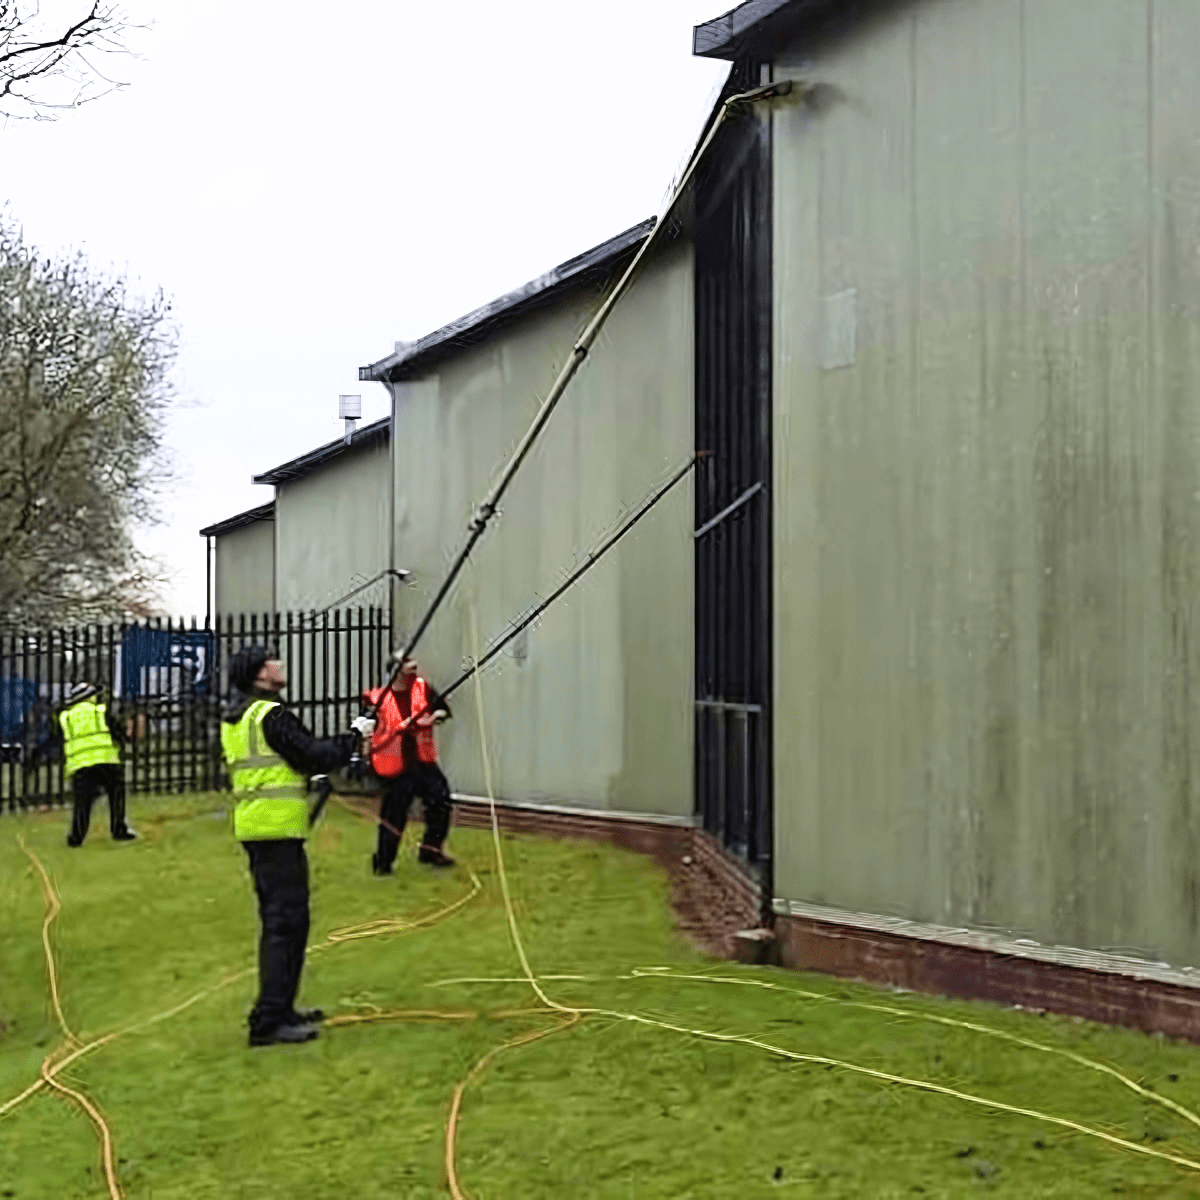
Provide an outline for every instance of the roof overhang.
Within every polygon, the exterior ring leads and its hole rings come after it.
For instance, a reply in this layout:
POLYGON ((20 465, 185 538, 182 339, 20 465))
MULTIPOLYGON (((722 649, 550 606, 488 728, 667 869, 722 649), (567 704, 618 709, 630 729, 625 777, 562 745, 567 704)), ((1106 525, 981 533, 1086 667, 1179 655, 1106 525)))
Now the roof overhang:
POLYGON ((731 61, 749 57, 771 58, 782 42, 803 33, 806 29, 835 12, 841 16, 850 15, 853 9, 863 7, 861 3, 844 0, 748 0, 719 17, 693 27, 693 55, 731 61))
POLYGON ((435 363, 464 348, 475 345, 512 320, 551 302, 564 293, 589 284, 630 259, 654 227, 655 218, 650 218, 595 247, 563 263, 535 279, 412 343, 400 345, 394 353, 370 365, 359 368, 359 381, 395 382, 418 377, 435 363))
POLYGON ((205 537, 217 536, 265 520, 273 520, 275 504, 271 501, 265 504, 243 512, 225 520, 201 529, 198 534, 205 537))
POLYGON ((343 438, 333 441, 264 473, 252 476, 252 482, 256 484, 277 484, 302 478, 334 459, 350 451, 387 443, 390 438, 390 416, 382 418, 355 431, 351 436, 349 443, 343 438))

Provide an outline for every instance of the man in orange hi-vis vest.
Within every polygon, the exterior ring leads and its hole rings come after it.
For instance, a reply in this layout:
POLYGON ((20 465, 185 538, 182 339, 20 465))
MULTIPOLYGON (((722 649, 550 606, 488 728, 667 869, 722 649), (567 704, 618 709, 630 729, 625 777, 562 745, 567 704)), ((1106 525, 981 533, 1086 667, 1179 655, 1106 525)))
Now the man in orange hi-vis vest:
POLYGON ((390 690, 373 689, 363 692, 365 703, 378 706, 375 729, 370 742, 371 767, 384 785, 376 852, 371 861, 375 875, 391 875, 400 840, 413 798, 419 796, 423 802, 425 818, 425 836, 418 852, 418 861, 436 867, 452 867, 456 861, 441 849, 449 830, 452 811, 449 784, 439 766, 434 726, 452 715, 444 698, 420 675, 415 658, 405 658, 390 690))

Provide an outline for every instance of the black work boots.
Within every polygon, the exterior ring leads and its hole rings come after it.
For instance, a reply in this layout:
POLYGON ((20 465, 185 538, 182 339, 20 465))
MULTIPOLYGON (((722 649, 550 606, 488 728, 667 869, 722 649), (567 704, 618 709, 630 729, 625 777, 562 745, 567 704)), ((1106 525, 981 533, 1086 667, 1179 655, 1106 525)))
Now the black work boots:
POLYGON ((258 1047, 277 1044, 298 1044, 317 1039, 318 1031, 314 1024, 301 1023, 291 1024, 280 1024, 272 1030, 262 1031, 251 1031, 249 1037, 249 1047, 258 1047))
POLYGON ((418 852, 418 861, 423 864, 441 868, 454 867, 456 860, 448 855, 439 847, 431 846, 422 844, 418 852))
MULTIPOLYGON (((422 844, 419 849, 417 857, 419 863, 439 868, 449 868, 456 865, 456 860, 438 847, 422 844)), ((372 855, 372 872, 377 876, 393 875, 393 864, 382 862, 377 855, 372 855)))
POLYGON ((287 1023, 295 1025, 316 1025, 321 1023, 326 1019, 323 1010, 315 1009, 293 1010, 289 1016, 287 1023))

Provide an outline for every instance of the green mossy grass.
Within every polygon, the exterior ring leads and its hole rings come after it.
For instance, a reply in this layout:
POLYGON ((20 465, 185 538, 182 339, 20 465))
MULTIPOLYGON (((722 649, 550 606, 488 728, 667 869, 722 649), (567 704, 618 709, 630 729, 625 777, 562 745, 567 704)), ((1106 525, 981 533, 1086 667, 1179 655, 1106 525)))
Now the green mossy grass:
MULTIPOLYGON (((606 1017, 590 1017, 574 1029, 502 1054, 465 1096, 460 1141, 460 1179, 475 1200, 604 1197, 959 1197, 1200 1196, 1200 1176, 1043 1123, 738 1045, 719 1045, 606 1017)), ((248 1049, 244 1022, 256 980, 247 975, 173 1017, 94 1051, 63 1074, 98 1104, 110 1122, 128 1200, 443 1197, 443 1132, 453 1088, 487 1050, 538 1026, 543 1017, 498 1015, 532 1003, 523 983, 441 983, 448 979, 518 975, 487 832, 455 830, 451 848, 478 872, 484 890, 452 916, 432 927, 337 945, 310 958, 300 1002, 338 1013, 397 1008, 473 1010, 472 1021, 359 1024, 330 1029, 309 1046, 248 1049)), ((996 1007, 897 994, 811 975, 713 962, 673 934, 665 876, 649 861, 607 845, 507 835, 503 841, 520 926, 536 971, 598 977, 545 984, 559 1002, 639 1013, 691 1028, 743 1035, 1044 1111, 1200 1161, 1200 1129, 1100 1075, 1065 1060, 959 1029, 750 987, 616 976, 650 966, 774 982, 835 997, 982 1023, 1110 1063, 1164 1095, 1200 1110, 1200 1049, 1130 1032, 996 1007)), ((143 840, 125 846, 108 840, 102 808, 83 849, 65 847, 65 813, 0 816, 0 1104, 35 1080, 44 1055, 62 1040, 49 1002, 40 931, 44 908, 36 873, 15 839, 20 834, 49 870, 64 905, 53 934, 68 1024, 85 1040, 168 1008, 254 962, 257 922, 249 876, 219 796, 135 799, 130 812, 143 840)), ((335 807, 310 844, 314 946, 332 930, 384 916, 419 917, 470 891, 468 871, 436 872, 415 864, 411 837, 391 878, 370 875, 373 829, 335 807)), ((108 1194, 91 1123, 61 1097, 42 1092, 0 1120, 0 1197, 102 1200, 108 1194)))

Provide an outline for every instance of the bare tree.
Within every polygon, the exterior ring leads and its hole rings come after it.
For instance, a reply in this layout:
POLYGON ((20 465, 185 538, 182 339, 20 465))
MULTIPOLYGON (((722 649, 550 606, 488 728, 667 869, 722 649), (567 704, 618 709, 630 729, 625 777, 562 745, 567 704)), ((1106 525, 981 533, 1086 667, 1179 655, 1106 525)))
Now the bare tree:
POLYGON ((61 109, 72 108, 125 85, 109 77, 100 67, 106 57, 129 53, 126 38, 132 27, 122 9, 107 0, 53 0, 53 15, 43 14, 40 0, 0 0, 0 118, 53 119, 61 109))
POLYGON ((33 627, 147 614, 155 606, 161 574, 133 542, 137 524, 154 522, 158 492, 170 476, 164 450, 164 423, 175 398, 168 377, 177 348, 177 333, 163 294, 144 299, 131 295, 124 279, 93 272, 80 253, 57 260, 39 257, 12 220, 0 212, 0 625, 33 627))

